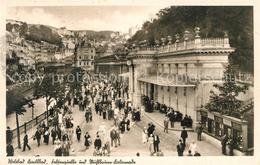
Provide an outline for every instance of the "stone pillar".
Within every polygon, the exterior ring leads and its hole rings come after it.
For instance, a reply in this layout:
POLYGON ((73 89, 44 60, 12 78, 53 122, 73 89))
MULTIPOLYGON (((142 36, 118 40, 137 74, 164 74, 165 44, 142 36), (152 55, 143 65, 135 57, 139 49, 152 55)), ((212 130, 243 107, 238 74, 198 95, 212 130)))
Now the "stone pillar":
POLYGON ((133 66, 131 65, 129 65, 129 87, 128 85, 129 91, 129 96, 131 101, 133 101, 133 85, 134 87, 133 78, 133 66))
POLYGON ((225 32, 224 37, 224 48, 230 48, 229 39, 227 32, 225 32))
POLYGON ((248 148, 248 126, 247 122, 243 123, 242 124, 242 131, 243 145, 243 151, 246 151, 248 148))
POLYGON ((184 33, 184 49, 187 49, 187 43, 188 39, 189 31, 186 30, 184 33))
POLYGON ((132 68, 133 74, 133 98, 132 98, 134 106, 137 107, 141 107, 141 97, 140 86, 140 82, 138 81, 139 75, 140 74, 138 70, 139 65, 138 67, 138 65, 134 65, 132 68))

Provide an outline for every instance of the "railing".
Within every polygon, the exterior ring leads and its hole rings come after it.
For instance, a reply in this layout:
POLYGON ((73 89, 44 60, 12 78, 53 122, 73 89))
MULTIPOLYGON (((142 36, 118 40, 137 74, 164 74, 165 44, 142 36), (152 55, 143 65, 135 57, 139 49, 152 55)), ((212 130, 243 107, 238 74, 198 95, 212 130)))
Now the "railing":
POLYGON ((143 47, 134 49, 132 53, 129 54, 142 54, 155 53, 157 50, 159 54, 162 53, 172 52, 176 51, 187 50, 196 49, 215 48, 230 48, 229 41, 229 39, 224 37, 225 38, 208 38, 200 39, 202 38, 197 38, 193 40, 188 40, 181 42, 176 42, 172 44, 164 45, 157 48, 155 48, 143 47))
MULTIPOLYGON (((19 127, 20 134, 27 132, 27 131, 40 123, 47 118, 46 111, 45 112, 37 116, 33 119, 28 121, 21 125, 19 127)), ((16 128, 12 130, 13 136, 13 138, 17 137, 17 128, 16 128)))
POLYGON ((201 45, 202 47, 206 47, 211 48, 211 47, 215 48, 224 47, 224 38, 213 38, 215 39, 208 38, 204 38, 206 39, 201 39, 201 45))

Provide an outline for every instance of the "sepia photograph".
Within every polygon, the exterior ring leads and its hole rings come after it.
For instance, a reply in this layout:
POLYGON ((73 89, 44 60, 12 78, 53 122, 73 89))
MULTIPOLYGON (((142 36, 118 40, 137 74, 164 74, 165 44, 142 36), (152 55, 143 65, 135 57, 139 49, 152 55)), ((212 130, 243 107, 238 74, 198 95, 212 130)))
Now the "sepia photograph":
POLYGON ((254 6, 208 6, 160 5, 150 5, 100 5, 32 6, 10 6, 6 8, 5 33, 5 58, 6 104, 5 114, 6 157, 81 157, 85 156, 96 157, 161 157, 220 156, 224 157, 237 156, 249 157, 254 156, 254 33, 254 6))

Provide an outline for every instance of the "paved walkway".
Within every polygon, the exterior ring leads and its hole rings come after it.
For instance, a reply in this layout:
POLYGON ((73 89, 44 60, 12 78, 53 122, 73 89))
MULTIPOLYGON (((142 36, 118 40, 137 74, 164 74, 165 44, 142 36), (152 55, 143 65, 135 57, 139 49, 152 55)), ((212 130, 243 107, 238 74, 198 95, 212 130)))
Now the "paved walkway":
MULTIPOLYGON (((178 130, 171 129, 170 128, 168 133, 164 133, 163 131, 163 127, 162 123, 163 123, 164 116, 165 115, 158 112, 149 113, 145 112, 142 112, 142 122, 141 122, 137 124, 141 127, 147 126, 148 122, 147 121, 153 122, 156 126, 156 130, 163 141, 166 141, 167 143, 162 145, 166 147, 161 149, 163 150, 165 156, 177 156, 176 147, 177 143, 178 145, 178 140, 180 139, 181 131, 180 131, 182 127, 176 123, 175 122, 175 127, 179 128, 178 129, 178 130)), ((199 141, 197 141, 197 133, 192 131, 189 131, 187 141, 186 139, 187 146, 194 140, 197 144, 197 151, 203 156, 218 156, 222 155, 221 150, 221 148, 219 148, 205 140, 199 141)), ((184 153, 184 155, 188 153, 187 147, 184 153)))

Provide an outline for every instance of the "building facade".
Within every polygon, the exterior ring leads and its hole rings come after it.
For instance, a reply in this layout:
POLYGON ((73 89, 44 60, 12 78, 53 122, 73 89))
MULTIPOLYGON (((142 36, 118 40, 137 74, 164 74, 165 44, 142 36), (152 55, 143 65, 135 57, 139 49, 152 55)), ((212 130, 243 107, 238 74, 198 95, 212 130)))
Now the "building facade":
MULTIPOLYGON (((152 101, 164 104, 185 115, 191 116, 194 122, 193 127, 194 129, 198 122, 202 122, 206 137, 220 146, 220 141, 224 134, 231 136, 237 143, 235 148, 242 152, 246 152, 252 145, 253 137, 252 132, 253 123, 251 122, 253 118, 252 113, 248 113, 246 120, 242 118, 237 118, 226 116, 217 113, 201 111, 201 107, 206 104, 209 100, 211 90, 215 91, 214 84, 221 83, 225 69, 228 64, 228 58, 235 49, 230 47, 228 35, 226 33, 223 38, 201 38, 199 35, 199 28, 195 28, 195 34, 194 39, 189 39, 185 32, 182 43, 178 34, 174 43, 172 43, 170 38, 168 44, 162 43, 161 47, 151 48, 142 47, 136 48, 129 54, 127 63, 129 67, 129 89, 131 98, 135 107, 141 107, 141 100, 142 96, 148 96, 152 101)), ((253 102, 247 100, 253 100, 253 94, 249 92, 243 96, 239 96, 241 100, 245 101, 246 105, 242 105, 252 112, 253 102)), ((162 38, 162 42, 166 40, 162 38)))
POLYGON ((215 144, 220 147, 222 138, 224 134, 231 135, 236 142, 235 147, 238 154, 245 153, 253 146, 253 86, 251 86, 247 92, 238 96, 238 98, 246 103, 241 107, 247 110, 240 110, 246 112, 245 118, 236 118, 227 116, 214 112, 205 111, 200 108, 209 101, 211 90, 217 92, 213 85, 223 83, 224 72, 228 63, 228 58, 235 49, 230 47, 228 35, 226 34, 221 38, 201 38, 199 34, 199 28, 195 28, 195 36, 190 40, 185 33, 182 40, 178 34, 174 43, 171 42, 171 38, 168 38, 168 44, 164 43, 165 39, 162 39, 162 46, 157 46, 153 48, 146 47, 147 44, 140 44, 144 46, 136 47, 128 54, 124 60, 119 60, 112 55, 101 58, 96 61, 96 72, 128 76, 130 99, 132 100, 134 107, 142 107, 142 96, 148 96, 152 101, 164 104, 185 115, 191 116, 193 123, 193 129, 200 121, 203 125, 204 137, 215 144))
POLYGON ((81 67, 85 69, 86 70, 93 71, 94 69, 94 60, 96 53, 96 52, 95 48, 87 44, 79 44, 81 45, 77 47, 75 54, 75 66, 77 67, 81 67))

